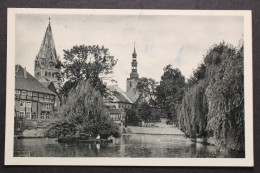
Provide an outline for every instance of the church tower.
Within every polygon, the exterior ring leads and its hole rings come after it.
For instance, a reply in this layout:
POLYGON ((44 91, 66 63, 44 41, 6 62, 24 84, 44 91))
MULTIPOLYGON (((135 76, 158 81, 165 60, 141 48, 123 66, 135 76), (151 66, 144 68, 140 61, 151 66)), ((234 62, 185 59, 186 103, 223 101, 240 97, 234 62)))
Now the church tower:
POLYGON ((59 60, 57 55, 53 37, 52 32, 50 21, 50 17, 49 19, 49 23, 46 30, 40 49, 36 57, 35 61, 35 65, 34 72, 35 78, 41 82, 53 82, 55 86, 56 90, 57 89, 59 88, 57 76, 60 72, 61 64, 59 60))
POLYGON ((132 70, 130 74, 130 78, 127 78, 127 84, 126 93, 129 98, 134 102, 135 102, 139 95, 139 94, 136 88, 138 83, 139 77, 137 70, 137 55, 136 50, 134 45, 134 51, 132 55, 132 60, 131 64, 132 66, 132 70))

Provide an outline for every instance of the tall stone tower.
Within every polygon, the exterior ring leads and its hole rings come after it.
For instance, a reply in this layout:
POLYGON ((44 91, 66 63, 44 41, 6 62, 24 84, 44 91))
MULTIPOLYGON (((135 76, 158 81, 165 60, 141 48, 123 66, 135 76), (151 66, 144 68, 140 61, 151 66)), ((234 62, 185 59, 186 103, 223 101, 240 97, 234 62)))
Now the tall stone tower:
POLYGON ((132 55, 132 61, 131 66, 132 64, 132 70, 130 74, 130 78, 127 78, 127 85, 126 92, 127 96, 131 99, 131 101, 135 102, 136 100, 139 96, 139 94, 136 88, 138 83, 139 77, 137 70, 137 56, 136 51, 134 46, 134 51, 132 55))
POLYGON ((47 82, 49 81, 54 83, 56 89, 59 89, 57 75, 60 74, 60 62, 57 56, 56 50, 53 37, 52 32, 50 21, 50 17, 49 19, 49 23, 46 30, 40 49, 36 57, 35 62, 35 67, 34 71, 35 78, 41 82, 47 82))

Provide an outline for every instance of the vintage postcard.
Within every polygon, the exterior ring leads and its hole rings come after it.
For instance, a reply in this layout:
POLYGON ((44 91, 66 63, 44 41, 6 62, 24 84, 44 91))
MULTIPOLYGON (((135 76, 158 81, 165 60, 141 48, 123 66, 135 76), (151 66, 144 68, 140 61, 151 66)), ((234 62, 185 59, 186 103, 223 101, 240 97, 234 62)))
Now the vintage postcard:
POLYGON ((252 26, 251 11, 181 10, 132 10, 76 9, 29 9, 9 8, 8 13, 7 87, 6 106, 6 124, 5 165, 23 165, 106 166, 253 166, 253 116, 252 77, 252 26))

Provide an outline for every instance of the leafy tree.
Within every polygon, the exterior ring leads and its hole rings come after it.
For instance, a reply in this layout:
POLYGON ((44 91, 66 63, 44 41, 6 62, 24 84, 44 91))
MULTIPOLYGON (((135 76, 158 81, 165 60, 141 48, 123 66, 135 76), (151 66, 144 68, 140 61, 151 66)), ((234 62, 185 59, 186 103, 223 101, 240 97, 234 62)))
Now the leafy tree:
POLYGON ((177 115, 177 113, 176 106, 181 103, 181 102, 183 95, 185 84, 185 79, 183 75, 181 73, 179 69, 173 69, 171 65, 167 65, 164 69, 164 73, 161 77, 160 85, 157 86, 156 91, 156 96, 157 102, 158 102, 161 109, 164 110, 166 115, 176 123, 177 115))
POLYGON ((142 102, 139 106, 138 104, 138 114, 140 117, 140 119, 146 122, 150 122, 152 119, 152 110, 150 105, 146 102, 142 102))
POLYGON ((136 108, 132 108, 134 109, 125 109, 126 111, 126 115, 127 125, 138 126, 140 125, 138 124, 142 121, 141 120, 137 113, 136 112, 136 108))
POLYGON ((190 87, 198 83, 198 81, 204 79, 206 76, 206 65, 203 63, 199 65, 197 69, 193 71, 193 75, 189 78, 187 82, 188 86, 189 87, 190 87))
POLYGON ((149 103, 151 106, 155 106, 156 104, 155 99, 155 95, 157 83, 154 79, 143 77, 144 78, 140 78, 137 85, 137 89, 139 93, 139 95, 145 98, 149 98, 146 100, 149 100, 149 103))
POLYGON ((178 106, 178 123, 179 127, 188 137, 195 138, 203 136, 206 137, 213 137, 215 140, 215 145, 220 148, 224 148, 244 151, 245 142, 244 119, 244 82, 243 59, 244 57, 243 44, 236 48, 223 42, 222 43, 216 44, 211 47, 204 58, 204 63, 195 70, 190 81, 195 81, 194 83, 190 82, 185 90, 184 96, 182 100, 182 104, 178 106))
MULTIPOLYGON (((232 149, 244 150, 245 141, 244 137, 245 133, 244 128, 244 84, 243 59, 244 57, 243 46, 238 50, 237 50, 231 46, 222 43, 216 47, 219 49, 211 49, 209 53, 214 55, 216 51, 220 52, 218 56, 220 60, 219 65, 211 69, 215 72, 214 79, 215 80, 211 80, 210 84, 207 88, 206 93, 205 93, 207 97, 209 106, 207 130, 212 133, 216 141, 216 145, 222 147, 232 149)), ((213 72, 208 73, 213 75, 213 72)))
POLYGON ((79 82, 83 80, 88 80, 92 86, 100 92, 102 96, 106 93, 106 87, 103 83, 99 76, 102 74, 107 74, 112 73, 113 68, 117 62, 114 57, 109 55, 109 51, 107 48, 101 47, 97 45, 90 46, 80 45, 81 46, 76 45, 69 50, 64 50, 64 63, 62 64, 63 70, 62 77, 64 84, 61 90, 61 94, 66 97, 71 89, 76 87, 79 82))
POLYGON ((65 103, 61 107, 61 113, 63 117, 61 118, 60 122, 55 122, 50 128, 47 132, 47 134, 55 134, 59 137, 76 137, 83 133, 84 134, 90 134, 93 136, 100 135, 105 138, 111 135, 118 136, 119 132, 118 131, 118 127, 114 124, 110 118, 109 114, 103 102, 103 98, 98 90, 92 87, 91 82, 84 80, 80 81, 76 87, 71 89, 69 93, 65 103))

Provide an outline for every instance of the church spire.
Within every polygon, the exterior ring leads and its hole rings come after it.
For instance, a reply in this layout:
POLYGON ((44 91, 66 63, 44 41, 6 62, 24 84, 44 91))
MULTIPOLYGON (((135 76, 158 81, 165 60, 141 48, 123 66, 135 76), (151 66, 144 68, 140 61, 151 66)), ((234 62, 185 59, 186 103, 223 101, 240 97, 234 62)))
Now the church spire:
POLYGON ((53 37, 50 21, 50 16, 49 18, 49 23, 46 30, 41 46, 39 51, 36 57, 36 60, 40 61, 40 59, 45 59, 45 61, 50 60, 54 62, 52 63, 57 63, 57 57, 56 50, 53 37))
POLYGON ((50 21, 50 17, 49 16, 49 20, 40 48, 35 60, 35 67, 34 71, 36 79, 40 81, 41 82, 53 82, 55 86, 56 90, 57 89, 59 88, 57 75, 60 74, 60 62, 57 55, 53 37, 51 25, 50 21))
POLYGON ((132 55, 132 64, 131 62, 132 66, 132 72, 130 74, 130 78, 139 78, 139 76, 137 72, 137 58, 136 60, 137 56, 137 55, 135 47, 135 41, 134 43, 134 51, 132 55))
POLYGON ((135 46, 135 41, 134 43, 134 51, 132 55, 134 57, 136 57, 137 56, 135 46))

